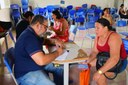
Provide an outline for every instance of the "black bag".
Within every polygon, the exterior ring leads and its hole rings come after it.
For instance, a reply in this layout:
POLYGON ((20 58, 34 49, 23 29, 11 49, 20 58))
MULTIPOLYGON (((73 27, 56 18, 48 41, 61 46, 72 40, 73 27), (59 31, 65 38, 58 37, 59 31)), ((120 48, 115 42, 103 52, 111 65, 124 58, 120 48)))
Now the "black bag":
MULTIPOLYGON (((97 54, 97 58, 96 67, 97 70, 101 68, 106 62, 110 57, 110 54, 107 52, 101 52, 97 54)), ((115 74, 116 75, 112 78, 109 78, 104 74, 106 78, 111 79, 109 80, 115 79, 118 73, 119 73, 122 66, 122 62, 120 58, 118 62, 113 68, 112 68, 106 72, 114 72, 115 74)))

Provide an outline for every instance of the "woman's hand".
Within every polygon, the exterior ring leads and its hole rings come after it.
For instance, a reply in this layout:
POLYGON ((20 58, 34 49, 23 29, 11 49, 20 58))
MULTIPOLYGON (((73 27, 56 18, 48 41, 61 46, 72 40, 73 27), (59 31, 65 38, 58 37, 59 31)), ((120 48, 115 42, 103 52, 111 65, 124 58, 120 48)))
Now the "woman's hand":
POLYGON ((84 60, 86 61, 80 62, 80 64, 89 64, 88 60, 84 60))
POLYGON ((99 74, 98 71, 94 74, 93 79, 93 80, 97 82, 101 76, 103 74, 99 74))
POLYGON ((49 30, 53 30, 53 26, 49 26, 48 29, 49 30))

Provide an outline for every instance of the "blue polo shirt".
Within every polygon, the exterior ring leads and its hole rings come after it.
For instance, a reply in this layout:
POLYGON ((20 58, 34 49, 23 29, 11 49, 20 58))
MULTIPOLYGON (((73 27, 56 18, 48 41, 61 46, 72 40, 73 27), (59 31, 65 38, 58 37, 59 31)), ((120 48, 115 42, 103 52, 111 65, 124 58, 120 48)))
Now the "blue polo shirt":
POLYGON ((40 70, 44 67, 42 66, 40 66, 35 63, 31 57, 34 53, 41 51, 43 52, 42 43, 43 45, 44 39, 39 37, 40 36, 37 36, 33 29, 30 27, 28 27, 21 35, 18 39, 15 45, 15 62, 14 73, 16 78, 18 78, 24 75, 29 72, 34 71, 40 70))

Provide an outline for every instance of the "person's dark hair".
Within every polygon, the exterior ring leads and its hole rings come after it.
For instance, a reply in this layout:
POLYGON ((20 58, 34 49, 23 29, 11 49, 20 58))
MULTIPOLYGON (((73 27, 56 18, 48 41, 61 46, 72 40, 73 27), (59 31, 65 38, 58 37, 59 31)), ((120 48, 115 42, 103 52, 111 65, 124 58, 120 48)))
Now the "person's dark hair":
POLYGON ((43 24, 45 20, 46 22, 47 19, 40 15, 35 15, 30 24, 33 25, 39 22, 41 24, 43 24))
POLYGON ((108 20, 104 18, 101 18, 96 21, 97 22, 101 24, 101 25, 105 27, 106 25, 108 29, 109 30, 113 31, 112 25, 111 27, 109 20, 108 22, 108 20))
POLYGON ((123 7, 124 5, 125 4, 121 4, 120 7, 123 7))
POLYGON ((27 19, 29 17, 33 17, 35 15, 30 11, 26 11, 28 12, 23 13, 23 17, 27 19))
POLYGON ((55 17, 58 19, 62 18, 62 17, 61 13, 57 10, 52 11, 52 13, 57 16, 55 17))
POLYGON ((104 11, 109 10, 109 8, 104 8, 102 12, 102 17, 104 15, 104 11))

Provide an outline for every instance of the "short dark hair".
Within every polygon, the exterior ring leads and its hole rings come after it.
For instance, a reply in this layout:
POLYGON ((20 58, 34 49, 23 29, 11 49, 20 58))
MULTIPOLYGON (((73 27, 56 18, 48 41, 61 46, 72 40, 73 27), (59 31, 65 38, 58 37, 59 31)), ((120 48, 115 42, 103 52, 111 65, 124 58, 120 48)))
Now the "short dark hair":
POLYGON ((124 5, 125 4, 121 4, 120 7, 123 7, 124 5))
POLYGON ((23 13, 23 17, 27 19, 29 17, 33 17, 35 15, 30 11, 26 11, 28 12, 23 13))
POLYGON ((101 24, 101 25, 105 27, 106 26, 109 28, 107 29, 113 31, 112 25, 111 27, 109 20, 108 22, 108 20, 104 18, 101 18, 96 21, 97 22, 101 24))
POLYGON ((52 13, 57 16, 55 17, 58 19, 62 18, 62 17, 61 13, 57 10, 52 11, 52 13))
POLYGON ((102 17, 104 15, 104 11, 109 10, 110 12, 110 9, 108 8, 104 8, 102 12, 102 17))
POLYGON ((45 23, 44 22, 44 21, 48 20, 41 15, 35 15, 30 24, 33 25, 39 22, 41 24, 45 23))

